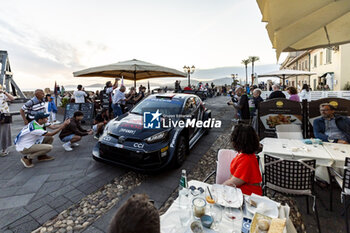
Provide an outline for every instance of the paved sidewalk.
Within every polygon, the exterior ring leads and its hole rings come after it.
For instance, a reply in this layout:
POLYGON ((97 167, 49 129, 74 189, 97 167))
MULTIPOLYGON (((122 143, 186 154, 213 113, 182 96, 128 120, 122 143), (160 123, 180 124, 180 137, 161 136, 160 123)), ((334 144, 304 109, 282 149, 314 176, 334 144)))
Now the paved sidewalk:
MULTIPOLYGON (((25 168, 20 161, 21 155, 12 147, 8 156, 4 157, 0 157, 0 233, 8 229, 14 232, 28 232, 32 229, 36 228, 88 194, 98 189, 117 176, 124 174, 125 170, 119 167, 118 168, 94 161, 91 156, 92 148, 96 142, 91 135, 84 137, 80 143, 80 147, 71 152, 65 152, 57 134, 54 141, 54 149, 48 154, 55 156, 56 160, 39 163, 34 160, 34 168, 25 168)), ((24 125, 19 116, 16 116, 12 125, 12 137, 14 138, 24 125)))

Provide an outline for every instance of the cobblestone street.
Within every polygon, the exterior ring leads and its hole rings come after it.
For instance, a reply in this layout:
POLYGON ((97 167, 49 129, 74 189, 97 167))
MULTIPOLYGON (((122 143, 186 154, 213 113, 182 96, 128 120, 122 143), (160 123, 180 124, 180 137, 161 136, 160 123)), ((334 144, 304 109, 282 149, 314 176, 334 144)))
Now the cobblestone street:
MULTIPOLYGON (((140 183, 124 192, 119 193, 118 200, 115 201, 115 205, 105 209, 106 213, 99 212, 96 216, 97 209, 94 213, 95 219, 100 218, 95 222, 85 223, 86 232, 105 232, 111 217, 119 206, 131 193, 146 193, 154 199, 157 207, 161 207, 177 187, 182 169, 191 170, 208 150, 212 144, 227 128, 231 127, 232 108, 227 106, 228 97, 219 97, 206 100, 208 108, 212 110, 212 116, 217 119, 222 120, 222 129, 212 129, 208 136, 203 136, 191 151, 190 155, 181 168, 169 170, 157 175, 144 175, 140 176, 121 167, 115 167, 94 161, 91 156, 91 151, 96 141, 91 137, 84 137, 80 146, 71 152, 64 151, 58 138, 55 135, 54 149, 49 153, 57 158, 53 161, 38 163, 34 161, 35 167, 30 169, 24 168, 20 161, 20 154, 12 148, 9 156, 0 158, 0 230, 8 232, 29 232, 36 229, 51 219, 55 218, 61 212, 78 203, 89 194, 94 193, 103 186, 119 178, 124 178, 132 183, 134 177, 140 179, 140 183)), ((20 116, 16 116, 12 125, 12 137, 14 138, 23 126, 20 116)), ((66 222, 61 225, 66 227, 70 230, 66 222)), ((90 212, 90 220, 94 220, 90 212)))

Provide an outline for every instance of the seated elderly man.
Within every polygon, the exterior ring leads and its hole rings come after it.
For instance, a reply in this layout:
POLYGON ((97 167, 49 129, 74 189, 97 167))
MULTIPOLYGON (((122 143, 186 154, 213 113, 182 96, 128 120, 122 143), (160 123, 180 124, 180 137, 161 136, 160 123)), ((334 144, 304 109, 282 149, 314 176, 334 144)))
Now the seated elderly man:
POLYGON ((273 87, 272 88, 273 92, 269 95, 268 99, 282 98, 286 98, 285 94, 281 91, 280 90, 280 86, 276 84, 275 84, 271 86, 273 87))
POLYGON ((320 109, 321 117, 314 120, 314 125, 313 125, 315 137, 320 139, 325 142, 329 141, 333 141, 337 143, 350 144, 350 120, 347 116, 334 115, 335 109, 332 105, 328 104, 330 103, 320 104, 320 109))

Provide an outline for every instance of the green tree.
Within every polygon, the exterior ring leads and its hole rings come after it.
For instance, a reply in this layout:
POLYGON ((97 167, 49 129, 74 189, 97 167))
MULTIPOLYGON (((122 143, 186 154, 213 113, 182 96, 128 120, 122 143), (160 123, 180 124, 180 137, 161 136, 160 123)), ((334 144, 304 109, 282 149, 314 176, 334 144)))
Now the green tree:
POLYGON ((246 85, 248 82, 248 72, 247 74, 248 70, 247 72, 248 64, 252 61, 250 61, 249 57, 248 59, 244 59, 240 62, 244 65, 245 65, 246 80, 246 85))
POLYGON ((252 64, 252 73, 254 76, 254 64, 255 62, 260 60, 261 59, 257 56, 250 56, 249 59, 252 64))
MULTIPOLYGON (((252 64, 252 76, 254 76, 254 64, 255 62, 260 60, 261 59, 257 56, 250 56, 249 59, 252 64)), ((253 82, 255 80, 252 80, 252 84, 253 82)))

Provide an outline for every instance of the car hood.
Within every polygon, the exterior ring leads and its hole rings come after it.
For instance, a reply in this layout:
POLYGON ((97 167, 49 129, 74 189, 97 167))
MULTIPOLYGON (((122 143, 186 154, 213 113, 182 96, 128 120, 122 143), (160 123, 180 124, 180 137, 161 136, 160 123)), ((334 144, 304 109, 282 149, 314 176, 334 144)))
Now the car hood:
POLYGON ((143 117, 144 116, 131 113, 126 113, 118 118, 118 119, 113 120, 110 124, 108 128, 108 132, 116 136, 124 136, 130 138, 144 139, 155 134, 169 129, 159 128, 161 129, 154 129, 144 128, 143 125, 143 117))

